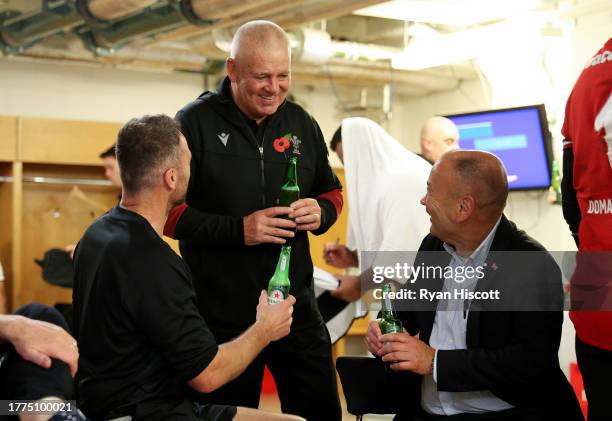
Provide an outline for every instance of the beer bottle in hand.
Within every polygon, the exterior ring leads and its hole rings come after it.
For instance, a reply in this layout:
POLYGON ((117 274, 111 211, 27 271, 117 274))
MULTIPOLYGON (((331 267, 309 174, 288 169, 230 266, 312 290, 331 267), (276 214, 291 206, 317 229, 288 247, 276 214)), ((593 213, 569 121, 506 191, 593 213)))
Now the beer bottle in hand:
POLYGON ((297 170, 296 166, 297 162, 297 157, 294 156, 289 159, 289 163, 286 176, 285 181, 280 190, 279 195, 277 202, 278 206, 288 206, 292 203, 300 199, 300 190, 297 181, 297 170))
MULTIPOLYGON (((392 290, 391 283, 385 283, 382 287, 382 302, 381 317, 379 322, 379 326, 382 334, 395 333, 399 333, 403 332, 403 327, 401 321, 393 309, 392 303, 389 294, 392 290)), ((390 363, 386 362, 385 365, 385 371, 392 371, 390 367, 390 363)))
POLYGON ((562 204, 561 180, 561 176, 558 162, 555 160, 553 160, 552 164, 551 187, 553 195, 553 204, 562 204))
POLYGON ((268 300, 269 304, 277 304, 283 301, 288 297, 290 288, 289 269, 291 246, 284 245, 282 246, 276 269, 268 285, 268 300))

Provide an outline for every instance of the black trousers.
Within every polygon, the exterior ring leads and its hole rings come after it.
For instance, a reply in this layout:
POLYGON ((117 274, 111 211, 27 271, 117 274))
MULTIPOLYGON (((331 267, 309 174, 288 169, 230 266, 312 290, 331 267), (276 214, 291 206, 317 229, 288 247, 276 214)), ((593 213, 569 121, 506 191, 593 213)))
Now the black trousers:
MULTIPOLYGON (((322 321, 318 324, 304 329, 294 330, 285 338, 270 344, 238 378, 208 395, 199 395, 196 399, 203 403, 209 403, 257 408, 259 404, 264 365, 268 366, 276 382, 283 413, 298 415, 310 421, 340 421, 342 417, 337 389, 336 376, 331 354, 331 343, 326 327, 322 321)), ((217 338, 220 343, 227 342, 237 335, 217 338)))
POLYGON ((588 421, 607 421, 612 420, 612 407, 610 401, 610 382, 612 378, 612 352, 586 344, 576 337, 575 346, 578 365, 583 378, 584 385, 588 403, 588 421))
MULTIPOLYGON (((0 398, 14 401, 37 400, 49 396, 55 396, 67 400, 72 398, 73 382, 68 364, 53 358, 51 367, 47 369, 25 360, 17 353, 11 344, 5 344, 0 350, 2 361, 0 368, 0 398)), ((60 313, 53 308, 39 304, 29 304, 17 310, 15 314, 34 319, 48 322, 68 330, 68 326, 60 313)), ((0 416, 0 419, 17 419, 17 417, 0 416)))
POLYGON ((517 408, 513 408, 501 411, 477 414, 465 413, 448 416, 428 414, 420 408, 415 415, 409 416, 403 416, 399 415, 394 418, 394 421, 555 421, 559 418, 540 413, 535 413, 517 408))

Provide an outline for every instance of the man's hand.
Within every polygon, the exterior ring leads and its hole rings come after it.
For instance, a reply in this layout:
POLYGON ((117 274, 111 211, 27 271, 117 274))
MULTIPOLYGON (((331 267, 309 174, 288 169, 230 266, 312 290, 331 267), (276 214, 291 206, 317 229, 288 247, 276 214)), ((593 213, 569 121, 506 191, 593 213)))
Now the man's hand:
POLYGON ((324 247, 323 256, 326 263, 332 266, 343 269, 351 267, 358 267, 358 260, 357 253, 351 250, 343 244, 331 243, 326 243, 324 247))
POLYGON ((259 303, 257 307, 256 323, 260 323, 262 327, 262 331, 266 334, 269 341, 275 341, 284 337, 290 333, 290 328, 292 321, 293 305, 296 301, 295 297, 291 295, 281 303, 272 305, 268 304, 268 295, 264 289, 259 296, 259 303))
POLYGON ((381 350, 381 355, 383 361, 391 364, 391 369, 395 371, 409 371, 423 375, 427 375, 432 373, 432 364, 435 354, 435 349, 429 346, 415 336, 412 336, 407 333, 391 333, 382 336, 380 339, 384 344, 381 350))
POLYGON ((287 215, 293 210, 288 207, 272 207, 257 211, 243 218, 244 234, 244 241, 246 246, 255 245, 263 243, 284 244, 287 238, 292 238, 295 234, 296 223, 290 220, 276 217, 280 215, 287 215))
POLYGON ((318 229, 321 224, 321 209, 316 199, 309 198, 305 198, 295 201, 290 205, 292 210, 288 216, 291 219, 295 220, 298 230, 307 231, 312 231, 318 229))
POLYGON ((22 358, 45 368, 51 368, 51 358, 59 359, 64 362, 70 367, 71 374, 73 378, 77 370, 77 366, 79 354, 76 340, 60 327, 43 321, 34 320, 21 316, 5 316, 11 318, 10 322, 10 326, 5 337, 12 343, 16 350, 22 358))
POLYGON ((352 302, 356 301, 361 298, 361 291, 360 278, 357 276, 339 276, 338 278, 340 283, 338 287, 334 290, 330 290, 330 295, 348 302, 352 302))
POLYGON ((377 320, 370 321, 366 334, 365 339, 365 343, 367 348, 373 355, 378 356, 382 356, 382 352, 383 342, 381 341, 382 335, 379 324, 379 319, 375 319, 377 320))

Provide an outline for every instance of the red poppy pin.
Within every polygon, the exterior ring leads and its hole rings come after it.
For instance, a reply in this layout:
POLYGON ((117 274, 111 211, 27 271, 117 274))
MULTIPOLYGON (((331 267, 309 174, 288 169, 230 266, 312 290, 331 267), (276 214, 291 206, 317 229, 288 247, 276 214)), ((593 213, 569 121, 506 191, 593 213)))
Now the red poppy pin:
POLYGON ((291 145, 290 141, 289 140, 286 135, 278 138, 274 140, 274 142, 273 146, 276 151, 280 153, 284 153, 286 149, 288 149, 291 145))
POLYGON ((291 133, 288 133, 274 140, 273 145, 274 149, 279 153, 283 153, 292 146, 293 148, 291 152, 294 155, 300 155, 300 148, 301 140, 296 136, 291 133))

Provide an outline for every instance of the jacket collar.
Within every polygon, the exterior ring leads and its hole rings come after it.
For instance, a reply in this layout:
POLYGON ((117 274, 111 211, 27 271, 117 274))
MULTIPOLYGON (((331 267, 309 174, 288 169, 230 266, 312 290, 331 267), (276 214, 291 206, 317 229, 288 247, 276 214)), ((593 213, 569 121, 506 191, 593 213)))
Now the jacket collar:
MULTIPOLYGON (((200 98, 209 97, 212 106, 222 118, 239 127, 244 128, 248 127, 247 122, 248 118, 239 108, 233 99, 231 91, 231 80, 226 76, 220 85, 217 91, 213 92, 208 91, 202 94, 200 98)), ((285 98, 275 113, 267 117, 269 125, 278 118, 278 116, 286 105, 287 101, 285 98)))
POLYGON ((518 230, 514 223, 510 221, 502 214, 501 220, 498 227, 497 231, 493 239, 491 246, 490 251, 509 251, 514 233, 518 230))

